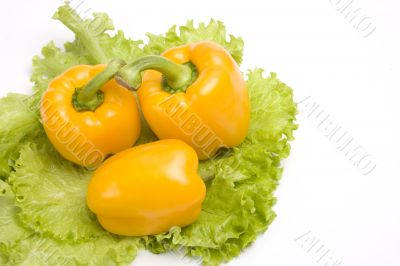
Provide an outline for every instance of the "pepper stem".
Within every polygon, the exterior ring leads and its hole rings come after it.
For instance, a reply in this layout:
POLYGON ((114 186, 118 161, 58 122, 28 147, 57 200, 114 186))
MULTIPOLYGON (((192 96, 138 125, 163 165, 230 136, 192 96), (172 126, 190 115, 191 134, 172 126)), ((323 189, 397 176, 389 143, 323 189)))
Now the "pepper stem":
POLYGON ((130 89, 135 90, 140 86, 141 82, 141 72, 145 70, 152 69, 161 72, 164 76, 169 87, 176 91, 180 90, 183 91, 192 83, 193 79, 192 70, 189 66, 176 63, 162 56, 158 56, 150 55, 151 56, 146 56, 139 59, 134 62, 129 64, 124 67, 117 73, 116 80, 122 85, 130 89))
POLYGON ((107 66, 103 71, 98 74, 88 83, 81 89, 77 89, 73 97, 73 102, 74 108, 78 111, 94 111, 97 107, 101 105, 104 99, 103 93, 100 90, 101 87, 105 85, 108 81, 112 79, 115 75, 122 67, 126 65, 125 61, 118 59, 113 59, 107 66))

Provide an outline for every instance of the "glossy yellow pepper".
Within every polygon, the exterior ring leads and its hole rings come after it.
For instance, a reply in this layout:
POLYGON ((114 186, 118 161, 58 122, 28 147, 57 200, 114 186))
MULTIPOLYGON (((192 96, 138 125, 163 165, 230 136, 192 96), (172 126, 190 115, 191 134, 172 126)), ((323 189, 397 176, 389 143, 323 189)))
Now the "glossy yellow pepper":
POLYGON ((206 190, 204 182, 198 174, 198 159, 195 151, 183 141, 170 139, 159 141, 137 146, 119 153, 106 160, 94 173, 88 187, 87 196, 87 205, 97 216, 100 223, 106 230, 119 235, 134 236, 152 235, 164 232, 175 226, 183 227, 192 223, 196 220, 201 210, 201 205, 205 197, 206 190))
POLYGON ((223 47, 211 42, 203 41, 173 48, 166 51, 161 55, 164 57, 148 56, 140 59, 135 62, 124 67, 119 71, 117 80, 127 86, 136 87, 140 85, 138 92, 139 100, 144 115, 151 128, 160 139, 174 138, 183 140, 195 149, 200 159, 206 159, 212 157, 220 147, 233 147, 239 145, 244 139, 247 134, 249 126, 250 107, 248 94, 243 77, 236 63, 229 53, 223 47), (141 80, 139 73, 147 69, 141 80), (174 95, 167 91, 175 91, 174 95))
POLYGON ((46 134, 53 145, 63 157, 75 163, 88 167, 97 167, 106 156, 132 147, 140 134, 140 118, 135 96, 119 84, 112 78, 116 71, 125 64, 118 60, 114 60, 108 66, 102 65, 91 66, 87 65, 80 65, 72 67, 51 81, 41 100, 40 111, 42 120, 46 134))

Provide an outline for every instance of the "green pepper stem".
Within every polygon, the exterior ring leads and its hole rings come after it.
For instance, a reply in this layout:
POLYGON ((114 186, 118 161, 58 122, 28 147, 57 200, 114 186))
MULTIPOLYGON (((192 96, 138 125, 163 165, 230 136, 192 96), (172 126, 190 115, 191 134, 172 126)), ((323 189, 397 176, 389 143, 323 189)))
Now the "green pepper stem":
POLYGON ((105 85, 109 81, 110 81, 121 68, 126 65, 125 61, 118 59, 113 59, 107 66, 103 71, 98 74, 81 89, 77 90, 73 101, 75 108, 79 111, 91 110, 92 111, 96 109, 103 101, 103 97, 99 95, 99 91, 101 87, 105 85))
POLYGON ((136 90, 140 86, 141 82, 141 72, 145 70, 153 69, 162 73, 166 79, 167 84, 173 89, 177 90, 181 90, 189 85, 192 81, 192 71, 190 67, 186 65, 177 64, 170 60, 164 57, 151 55, 152 56, 146 56, 139 59, 134 62, 129 64, 122 68, 117 74, 116 78, 118 82, 130 89, 136 90))

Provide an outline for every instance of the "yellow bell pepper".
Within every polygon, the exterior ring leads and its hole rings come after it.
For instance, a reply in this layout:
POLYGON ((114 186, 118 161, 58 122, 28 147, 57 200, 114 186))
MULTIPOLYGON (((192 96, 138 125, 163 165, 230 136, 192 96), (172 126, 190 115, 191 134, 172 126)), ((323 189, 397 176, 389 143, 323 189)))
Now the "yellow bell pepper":
POLYGON ((187 226, 196 220, 201 210, 201 205, 205 197, 206 189, 204 182, 198 174, 198 159, 195 151, 181 140, 164 140, 137 146, 121 152, 107 159, 94 173, 88 187, 87 196, 87 205, 97 216, 100 223, 106 230, 119 235, 134 236, 152 235, 164 232, 175 226, 187 226))
POLYGON ((135 97, 132 93, 112 79, 115 74, 125 63, 119 60, 114 60, 108 66, 102 65, 91 66, 87 65, 80 65, 72 67, 51 81, 41 100, 40 111, 45 131, 52 144, 63 157, 77 164, 89 167, 97 167, 106 156, 132 147, 140 133, 140 117, 135 97))
POLYGON ((117 79, 120 83, 134 88, 140 86, 138 92, 139 100, 144 116, 154 133, 161 139, 175 138, 183 140, 195 149, 200 159, 207 159, 213 156, 220 147, 233 147, 239 145, 244 139, 247 134, 249 126, 250 108, 249 99, 244 79, 236 63, 229 53, 223 47, 211 42, 203 41, 173 48, 168 50, 162 56, 150 56, 144 57, 122 68, 118 73, 117 79), (141 79, 140 72, 147 69, 141 79))

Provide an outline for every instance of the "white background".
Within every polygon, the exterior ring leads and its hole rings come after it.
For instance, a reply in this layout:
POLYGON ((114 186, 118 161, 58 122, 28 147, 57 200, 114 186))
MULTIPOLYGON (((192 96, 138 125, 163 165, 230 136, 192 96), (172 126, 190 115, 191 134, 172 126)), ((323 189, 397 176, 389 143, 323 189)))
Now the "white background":
MULTIPOLYGON (((370 175, 365 176, 325 137, 314 121, 303 114, 299 115, 300 128, 295 133, 296 140, 292 144, 292 154, 284 163, 285 169, 281 183, 276 193, 278 200, 275 210, 278 216, 266 233, 258 238, 255 243, 228 265, 315 266, 324 264, 316 261, 315 250, 310 252, 295 239, 304 234, 315 237, 334 258, 342 261, 342 265, 359 266, 400 266, 400 204, 399 117, 400 25, 398 1, 392 0, 354 1, 351 7, 371 17, 377 31, 365 39, 362 32, 354 28, 336 8, 335 4, 338 0, 220 1, 216 0, 186 1, 169 0, 163 1, 126 1, 86 0, 80 10, 105 11, 110 15, 118 29, 123 29, 126 35, 136 39, 143 39, 145 32, 162 33, 172 24, 184 24, 187 19, 193 19, 197 22, 214 18, 224 21, 230 33, 242 36, 245 41, 245 48, 243 69, 258 67, 278 73, 278 77, 293 88, 297 102, 310 96, 371 155, 378 165, 370 175)), ((1 34, 0 51, 1 95, 11 92, 30 92, 31 86, 29 81, 31 59, 48 41, 53 40, 59 45, 74 37, 61 23, 50 19, 60 2, 53 0, 28 1, 14 0, 1 2, 0 15, 1 34)), ((170 255, 152 255, 143 251, 132 265, 195 265, 190 261, 170 255)))

